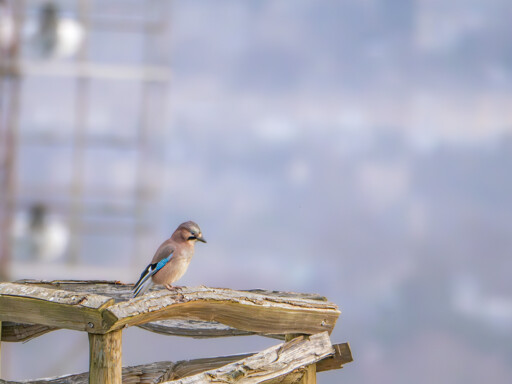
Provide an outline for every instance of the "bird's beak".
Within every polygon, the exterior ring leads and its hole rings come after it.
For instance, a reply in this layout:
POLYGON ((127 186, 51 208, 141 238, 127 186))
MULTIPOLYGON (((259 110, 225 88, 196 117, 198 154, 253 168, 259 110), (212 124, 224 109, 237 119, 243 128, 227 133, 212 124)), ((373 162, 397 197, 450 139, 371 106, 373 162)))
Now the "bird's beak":
POLYGON ((202 235, 198 236, 196 238, 197 241, 200 241, 204 243, 208 243, 207 242, 202 236, 202 235))

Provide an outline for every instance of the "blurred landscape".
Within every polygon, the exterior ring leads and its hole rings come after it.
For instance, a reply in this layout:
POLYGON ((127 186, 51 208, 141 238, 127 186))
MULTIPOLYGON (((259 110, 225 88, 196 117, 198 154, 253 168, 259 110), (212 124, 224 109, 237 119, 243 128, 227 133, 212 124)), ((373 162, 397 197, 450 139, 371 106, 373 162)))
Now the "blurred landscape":
MULTIPOLYGON (((272 1, 176 0, 165 10, 169 25, 169 38, 156 46, 152 64, 167 65, 172 73, 168 91, 153 94, 152 99, 159 107, 149 111, 153 134, 145 144, 146 179, 155 195, 138 206, 135 219, 122 215, 115 216, 116 225, 130 226, 134 220, 148 220, 149 229, 135 248, 128 232, 79 235, 80 252, 74 258, 76 276, 54 276, 69 255, 39 264, 47 267, 29 268, 33 260, 21 251, 13 253, 11 278, 103 278, 134 282, 160 243, 182 222, 191 219, 199 223, 209 244, 196 246, 196 256, 179 285, 202 285, 240 289, 258 288, 321 293, 340 306, 342 314, 331 338, 335 342, 350 341, 355 361, 341 370, 318 375, 321 383, 480 383, 512 383, 512 159, 512 3, 502 0, 430 1, 412 0, 272 1)), ((52 197, 53 191, 69 190, 73 184, 71 132, 75 110, 69 96, 77 85, 73 79, 30 78, 22 83, 19 129, 22 142, 24 133, 48 139, 43 145, 26 140, 17 153, 17 189, 25 197, 18 199, 19 216, 34 203, 44 202, 65 225, 70 224, 69 205, 52 197)), ((87 371, 87 338, 70 331, 59 331, 28 342, 2 345, 2 371, 5 379, 24 379, 87 371), (44 346, 54 342, 55 356, 41 356, 44 346)), ((247 338, 203 340, 168 338, 131 328, 124 336, 124 365, 253 351, 275 344, 274 340, 247 338)), ((139 82, 90 81, 86 136, 136 141, 140 120, 133 113, 141 103, 139 82)), ((94 193, 108 185, 117 190, 137 191, 137 151, 101 146, 88 148, 83 163, 83 199, 95 207, 89 226, 109 222, 94 193)), ((89 36, 90 60, 141 64, 144 41, 135 34, 108 32, 89 36)), ((115 14, 127 6, 141 7, 143 1, 109 1, 105 12, 115 14)), ((133 200, 108 196, 109 206, 129 206, 133 200)), ((2 87, 1 111, 9 106, 9 86, 2 87)))

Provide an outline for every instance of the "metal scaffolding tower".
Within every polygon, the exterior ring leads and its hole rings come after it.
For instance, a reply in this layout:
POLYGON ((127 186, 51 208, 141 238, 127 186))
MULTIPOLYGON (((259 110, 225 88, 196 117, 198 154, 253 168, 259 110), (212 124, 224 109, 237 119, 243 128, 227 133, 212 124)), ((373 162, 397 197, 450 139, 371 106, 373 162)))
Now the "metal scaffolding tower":
POLYGON ((170 79, 168 19, 170 15, 169 1, 146 0, 104 1, 84 0, 52 2, 11 0, 0 3, 9 10, 13 25, 11 45, 0 52, 0 279, 22 278, 27 269, 45 274, 82 278, 107 278, 114 267, 120 279, 129 277, 140 267, 137 260, 145 243, 151 242, 158 220, 156 203, 161 196, 161 184, 155 175, 163 163, 162 143, 165 125, 165 102, 170 79), (29 260, 18 255, 11 236, 19 213, 29 214, 34 206, 43 206, 48 213, 60 217, 69 232, 69 242, 63 257, 57 262, 40 261, 29 255, 29 260), (115 262, 124 259, 122 268, 115 262))

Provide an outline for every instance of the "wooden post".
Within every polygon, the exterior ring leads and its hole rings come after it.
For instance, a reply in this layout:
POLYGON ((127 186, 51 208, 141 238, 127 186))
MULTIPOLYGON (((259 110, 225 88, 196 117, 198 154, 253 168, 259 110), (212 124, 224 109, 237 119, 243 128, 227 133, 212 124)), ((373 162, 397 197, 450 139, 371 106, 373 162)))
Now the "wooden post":
POLYGON ((2 378, 1 369, 2 360, 1 357, 1 345, 2 341, 1 343, 2 329, 2 321, 0 321, 0 379, 2 378))
POLYGON ((304 374, 300 381, 299 380, 298 384, 316 384, 316 363, 309 365, 306 369, 304 374))
POLYGON ((89 334, 90 357, 89 372, 89 384, 122 384, 122 330, 117 330, 104 334, 89 334))
MULTIPOLYGON (((316 384, 316 363, 313 363, 306 367, 304 374, 301 379, 296 383, 298 384, 316 384)), ((300 336, 304 336, 301 334, 286 334, 285 336, 285 340, 286 342, 291 341, 291 340, 300 336)))
POLYGON ((301 336, 305 336, 302 334, 294 333, 292 334, 286 334, 285 337, 285 342, 291 341, 293 339, 301 336))

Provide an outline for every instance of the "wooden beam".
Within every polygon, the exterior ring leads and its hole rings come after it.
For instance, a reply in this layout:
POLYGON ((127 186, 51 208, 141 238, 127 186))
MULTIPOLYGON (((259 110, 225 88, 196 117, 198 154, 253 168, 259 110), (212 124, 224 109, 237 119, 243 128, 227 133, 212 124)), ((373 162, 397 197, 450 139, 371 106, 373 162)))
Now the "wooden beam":
MULTIPOLYGON (((167 380, 171 378, 177 379, 189 376, 209 370, 217 368, 252 356, 256 353, 243 354, 219 357, 206 358, 174 362, 162 362, 123 368, 123 376, 125 381, 137 381, 130 376, 134 375, 142 375, 146 377, 152 372, 160 371, 167 376, 167 380)), ((316 372, 322 372, 335 369, 340 369, 344 365, 353 361, 350 351, 350 347, 348 343, 342 343, 333 345, 336 354, 327 356, 320 360, 316 364, 316 372)))
POLYGON ((89 384, 122 384, 122 329, 105 334, 89 334, 89 344, 90 348, 89 363, 89 384))
POLYGON ((159 334, 198 338, 211 338, 255 335, 255 332, 244 331, 213 321, 204 321, 180 319, 170 319, 168 320, 162 320, 139 325, 139 327, 159 334))
POLYGON ((287 342, 292 340, 298 337, 305 336, 302 334, 295 333, 290 333, 285 335, 285 341, 287 341, 287 342))
POLYGON ((54 330, 61 329, 59 328, 36 324, 31 324, 17 323, 8 321, 4 321, 2 324, 1 341, 8 342, 25 342, 54 330))
MULTIPOLYGON (((130 300, 132 297, 133 284, 125 284, 118 281, 110 280, 39 280, 25 279, 14 282, 20 284, 31 285, 64 290, 73 292, 90 293, 115 298, 116 302, 130 300)), ((299 300, 305 299, 328 303, 328 299, 324 296, 312 293, 305 293, 287 292, 271 290, 254 289, 250 290, 242 290, 238 292, 247 292, 267 296, 285 298, 289 298, 299 300)), ((151 291, 165 291, 165 288, 156 286, 151 291)))
POLYGON ((305 368, 304 373, 301 379, 296 383, 299 384, 316 384, 316 372, 317 372, 316 368, 316 364, 311 364, 305 368))
POLYGON ((244 291, 236 291, 228 289, 200 287, 184 287, 177 292, 162 290, 152 292, 128 301, 120 302, 105 309, 104 314, 106 331, 123 327, 137 325, 163 319, 182 318, 207 321, 215 321, 240 330, 268 334, 286 334, 290 333, 313 334, 325 331, 331 332, 340 313, 337 306, 333 303, 307 299, 298 299, 290 297, 270 296, 244 291))
MULTIPOLYGON (((218 357, 196 359, 174 362, 168 361, 156 362, 148 364, 126 367, 122 368, 123 383, 129 383, 150 382, 155 384, 170 380, 175 380, 194 375, 207 371, 216 369, 254 355, 254 353, 218 357)), ((317 362, 316 367, 317 373, 329 370, 341 368, 343 364, 346 364, 352 361, 350 351, 348 343, 334 345, 335 355, 327 356, 317 362), (341 353, 338 351, 346 351, 341 353)), ((68 375, 57 378, 36 380, 22 383, 25 384, 88 384, 88 373, 80 373, 82 374, 68 375)), ((298 370, 288 374, 285 378, 280 378, 274 379, 281 384, 293 383, 301 379, 304 374, 304 370, 298 370)), ((9 382, 6 384, 22 384, 17 382, 9 382)))
MULTIPOLYGON (((325 331, 331 332, 340 313, 336 305, 317 295, 262 291, 236 291, 228 289, 201 287, 184 287, 177 292, 159 288, 135 299, 131 297, 131 285, 106 282, 43 282, 33 283, 25 282, 22 284, 0 283, 0 319, 18 323, 30 323, 54 327, 83 330, 93 333, 105 333, 127 326, 141 326, 151 322, 162 321, 166 322, 145 326, 145 328, 162 333, 184 335, 194 337, 217 337, 231 335, 261 334, 281 337, 290 333, 313 334, 325 331), (183 319, 195 321, 190 329, 183 320, 176 328, 176 321, 183 319), (210 325, 215 322, 223 324, 225 328, 210 325), (175 321, 174 326, 167 321, 175 321)), ((50 329, 38 329, 42 333, 50 329)), ((31 337, 37 336, 35 331, 31 337)))
MULTIPOLYGON (((311 364, 310 366, 302 367, 294 372, 288 375, 285 380, 286 383, 290 382, 296 384, 316 384, 316 364, 311 364)), ((288 342, 299 337, 304 337, 300 334, 286 334, 284 340, 288 342)))
POLYGON ((334 352, 327 331, 319 334, 313 335, 308 338, 302 337, 293 340, 270 348, 244 359, 224 366, 217 369, 208 371, 184 378, 165 382, 167 384, 207 384, 221 382, 236 382, 240 384, 252 384, 264 382, 286 375, 301 367, 310 365, 334 352))
POLYGON ((342 369, 343 365, 352 362, 353 358, 349 343, 342 343, 340 344, 333 345, 335 352, 335 354, 328 357, 324 359, 317 363, 317 372, 320 372, 337 369, 342 369))
MULTIPOLYGON (((149 331, 165 335, 181 336, 201 339, 204 338, 211 338, 241 336, 257 335, 255 332, 241 331, 214 321, 210 322, 204 321, 176 319, 164 320, 147 323, 137 326, 149 331)), ((24 342, 61 328, 47 326, 36 324, 27 324, 4 321, 3 326, 2 341, 11 342, 24 342)), ((264 336, 277 339, 284 339, 279 335, 262 335, 264 336)))
POLYGON ((2 337, 2 321, 0 321, 0 381, 2 377, 2 364, 1 353, 2 341, 1 343, 2 337))
POLYGON ((94 294, 107 297, 112 298, 117 302, 127 301, 131 299, 133 295, 132 293, 133 285, 131 284, 125 284, 118 281, 106 280, 37 280, 26 279, 17 281, 14 283, 32 286, 61 290, 75 293, 94 294))
POLYGON ((7 321, 39 324, 56 327, 83 331, 94 332, 98 329, 101 330, 103 325, 102 310, 115 302, 113 298, 92 294, 75 293, 61 290, 45 288, 21 284, 7 283, 0 283, 0 320, 7 321))

